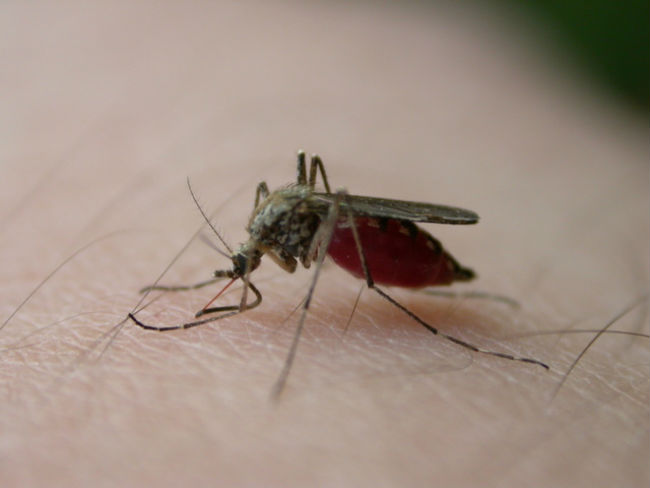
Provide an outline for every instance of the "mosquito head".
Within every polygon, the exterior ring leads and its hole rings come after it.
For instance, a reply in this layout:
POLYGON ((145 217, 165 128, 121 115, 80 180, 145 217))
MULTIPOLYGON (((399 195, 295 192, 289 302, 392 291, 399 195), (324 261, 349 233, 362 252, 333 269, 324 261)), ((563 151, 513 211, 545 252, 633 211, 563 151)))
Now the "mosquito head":
POLYGON ((232 273, 232 277, 243 277, 246 273, 250 273, 253 271, 260 265, 262 254, 257 248, 257 247, 249 242, 241 245, 237 251, 232 254, 231 259, 233 263, 232 273))

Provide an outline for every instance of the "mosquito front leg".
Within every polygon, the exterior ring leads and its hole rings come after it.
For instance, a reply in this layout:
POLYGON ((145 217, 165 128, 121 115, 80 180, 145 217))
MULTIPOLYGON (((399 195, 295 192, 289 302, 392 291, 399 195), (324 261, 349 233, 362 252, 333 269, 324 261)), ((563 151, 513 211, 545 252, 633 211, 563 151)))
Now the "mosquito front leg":
MULTIPOLYGON (((345 192, 344 190, 339 190, 329 210, 327 218, 320 224, 319 228, 314 237, 314 241, 317 241, 319 250, 313 275, 308 291, 302 306, 302 312, 297 325, 291 345, 281 372, 273 387, 271 394, 272 398, 277 400, 285 387, 287 379, 294 361, 299 341, 304 325, 305 320, 324 260, 339 216, 340 202, 345 192)), ((316 244, 312 242, 312 248, 316 244)))
POLYGON ((151 330, 161 332, 166 332, 176 330, 193 328, 202 325, 235 315, 240 313, 236 310, 217 316, 197 321, 189 322, 184 324, 171 326, 156 326, 145 324, 135 317, 134 313, 129 313, 128 316, 136 325, 146 330, 151 330))
POLYGON ((368 287, 376 292, 385 299, 432 333, 472 351, 510 360, 534 364, 541 366, 548 370, 549 366, 542 362, 534 359, 523 357, 519 357, 504 353, 483 349, 455 337, 445 334, 429 324, 396 300, 376 286, 372 277, 354 218, 352 214, 348 212, 348 223, 351 229, 366 281, 368 287))
POLYGON ((262 296, 260 291, 249 281, 247 288, 250 288, 253 292, 257 298, 253 302, 246 304, 242 307, 241 303, 238 305, 215 307, 209 308, 205 308, 198 312, 195 316, 196 318, 200 317, 204 315, 216 313, 226 311, 236 311, 239 313, 256 307, 261 304, 262 300, 262 296))
POLYGON ((221 277, 216 277, 209 280, 190 285, 169 286, 157 285, 153 285, 147 286, 138 291, 141 293, 146 293, 152 291, 161 291, 174 292, 187 291, 201 288, 215 283, 221 279, 221 277))
POLYGON ((235 305, 216 307, 203 309, 195 315, 196 318, 207 315, 210 315, 222 312, 227 312, 219 315, 196 321, 188 322, 183 324, 168 326, 156 326, 147 324, 136 318, 133 312, 127 315, 135 324, 144 329, 162 332, 166 332, 176 330, 192 328, 239 314, 242 311, 257 307, 262 301, 262 295, 256 287, 248 281, 248 286, 252 290, 256 297, 255 301, 245 306, 243 309, 241 305, 235 305))

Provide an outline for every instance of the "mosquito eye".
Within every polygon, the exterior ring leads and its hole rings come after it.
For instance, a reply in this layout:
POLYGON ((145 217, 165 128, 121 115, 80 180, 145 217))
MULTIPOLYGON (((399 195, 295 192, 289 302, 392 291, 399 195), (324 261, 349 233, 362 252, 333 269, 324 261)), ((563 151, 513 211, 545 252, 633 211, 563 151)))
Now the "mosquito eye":
POLYGON ((244 254, 238 252, 233 258, 233 266, 235 274, 242 276, 246 270, 248 259, 244 254))

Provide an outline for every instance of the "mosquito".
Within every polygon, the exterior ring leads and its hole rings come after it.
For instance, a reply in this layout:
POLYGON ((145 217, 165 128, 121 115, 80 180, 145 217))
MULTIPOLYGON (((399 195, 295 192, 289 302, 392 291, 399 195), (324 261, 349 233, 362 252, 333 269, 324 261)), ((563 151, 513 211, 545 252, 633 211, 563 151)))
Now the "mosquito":
POLYGON ((147 330, 166 331, 191 328, 244 312, 260 305, 263 297, 249 276, 258 268, 264 255, 268 256, 287 273, 294 273, 299 262, 305 268, 316 265, 286 359, 272 390, 272 396, 277 398, 285 387, 295 356, 308 311, 325 257, 329 255, 335 263, 358 278, 364 279, 367 286, 429 331, 471 351, 510 360, 534 364, 549 369, 543 362, 534 359, 483 349, 438 330, 386 293, 378 285, 416 289, 472 280, 475 276, 474 271, 462 265, 433 237, 416 223, 430 223, 460 225, 476 224, 480 218, 474 211, 443 205, 352 195, 342 188, 332 193, 322 160, 316 155, 311 157, 308 174, 305 153, 299 150, 297 160, 297 178, 295 184, 270 192, 265 182, 259 183, 256 190, 254 208, 247 227, 249 239, 233 251, 214 228, 199 205, 200 211, 221 242, 228 249, 233 268, 215 271, 211 280, 188 286, 149 286, 142 290, 180 291, 204 287, 226 277, 231 279, 218 294, 195 315, 198 320, 171 326, 148 325, 129 313, 134 323, 147 330), (210 307, 236 280, 242 280, 244 286, 239 305, 210 307), (315 191, 318 173, 325 191, 315 191), (248 302, 249 289, 255 296, 255 300, 248 302))

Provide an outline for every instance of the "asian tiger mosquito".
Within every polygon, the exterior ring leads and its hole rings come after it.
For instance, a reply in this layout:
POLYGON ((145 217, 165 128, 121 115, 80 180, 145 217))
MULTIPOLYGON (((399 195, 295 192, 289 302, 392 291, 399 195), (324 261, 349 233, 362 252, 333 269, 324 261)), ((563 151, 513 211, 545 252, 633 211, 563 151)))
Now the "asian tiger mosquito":
POLYGON ((448 285, 455 281, 468 281, 476 276, 472 270, 461 265, 427 232, 417 226, 416 222, 464 225, 477 223, 479 218, 473 211, 442 205, 351 195, 341 188, 332 194, 322 161, 317 155, 312 156, 307 176, 305 152, 298 151, 296 184, 270 192, 265 182, 258 183, 254 208, 247 227, 250 238, 233 252, 213 227, 199 206, 202 214, 230 253, 233 269, 215 270, 213 279, 190 286, 150 286, 142 290, 182 291, 206 286, 223 278, 230 278, 229 282, 194 318, 218 313, 208 318, 173 326, 157 326, 145 324, 131 313, 129 317, 139 326, 147 330, 166 331, 195 327, 257 307, 262 301, 261 293, 250 280, 250 274, 260 266, 262 256, 266 254, 285 271, 293 273, 297 266, 297 258, 306 269, 315 261, 315 268, 293 339, 283 367, 272 391, 273 397, 277 398, 285 386, 296 352, 300 336, 324 259, 327 254, 340 266, 355 276, 366 281, 367 286, 429 331, 469 350, 511 360, 534 364, 550 369, 547 365, 537 360, 483 349, 439 331, 382 290, 377 285, 397 286, 407 288, 421 288, 427 286, 448 285), (239 305, 209 307, 238 278, 245 283, 239 305), (314 189, 318 172, 326 192, 318 192, 314 189), (247 295, 250 288, 256 299, 248 304, 247 295))

